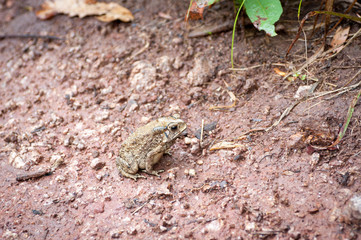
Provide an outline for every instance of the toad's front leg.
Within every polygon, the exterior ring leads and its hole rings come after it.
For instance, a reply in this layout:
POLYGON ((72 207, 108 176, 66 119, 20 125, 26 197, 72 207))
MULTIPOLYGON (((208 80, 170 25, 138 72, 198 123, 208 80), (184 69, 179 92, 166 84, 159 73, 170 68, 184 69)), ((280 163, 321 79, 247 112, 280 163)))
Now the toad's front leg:
POLYGON ((159 176, 160 171, 161 172, 164 172, 164 170, 157 170, 159 171, 153 170, 153 165, 157 163, 163 155, 164 151, 163 147, 162 146, 158 146, 147 154, 145 169, 145 172, 152 175, 159 176))

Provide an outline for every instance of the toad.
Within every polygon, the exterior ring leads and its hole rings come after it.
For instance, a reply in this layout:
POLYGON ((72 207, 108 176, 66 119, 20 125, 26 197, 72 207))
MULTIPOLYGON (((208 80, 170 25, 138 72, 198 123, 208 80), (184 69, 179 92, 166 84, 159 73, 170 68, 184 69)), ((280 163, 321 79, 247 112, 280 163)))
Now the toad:
POLYGON ((123 142, 120 149, 118 157, 116 159, 116 164, 119 171, 123 176, 137 180, 137 178, 147 178, 137 173, 139 169, 144 169, 145 172, 149 174, 159 176, 159 173, 165 170, 158 170, 160 171, 153 170, 153 165, 157 163, 160 159, 169 149, 175 142, 176 138, 187 128, 186 123, 178 116, 162 117, 136 129, 136 131, 123 142))

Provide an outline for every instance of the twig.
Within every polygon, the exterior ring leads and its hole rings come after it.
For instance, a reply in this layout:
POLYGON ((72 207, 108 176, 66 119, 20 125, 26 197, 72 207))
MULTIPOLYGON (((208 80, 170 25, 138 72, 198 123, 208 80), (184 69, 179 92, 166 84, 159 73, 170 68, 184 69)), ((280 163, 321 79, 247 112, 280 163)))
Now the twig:
POLYGON ((48 175, 50 175, 54 172, 49 169, 45 169, 47 170, 40 170, 35 172, 22 174, 18 174, 16 177, 16 181, 25 181, 34 178, 39 178, 48 175))
POLYGON ((259 128, 255 129, 252 129, 242 134, 238 137, 239 140, 243 140, 245 138, 243 137, 251 133, 256 132, 261 132, 266 130, 266 128, 259 128))
POLYGON ((203 139, 204 127, 204 119, 202 119, 201 125, 201 129, 200 142, 200 146, 202 146, 203 139))
POLYGON ((306 97, 303 98, 297 101, 290 106, 286 109, 284 111, 278 120, 275 122, 269 127, 264 130, 267 132, 268 132, 268 131, 273 129, 275 127, 287 116, 288 116, 291 111, 300 103, 306 100, 306 97))
POLYGON ((143 37, 144 42, 145 40, 145 45, 142 47, 144 48, 142 48, 135 53, 131 55, 128 59, 129 60, 133 59, 134 58, 145 51, 149 46, 150 44, 150 42, 146 34, 144 33, 140 34, 140 36, 143 37))
POLYGON ((146 202, 142 205, 136 209, 131 213, 133 215, 144 207, 148 202, 149 201, 146 202))
POLYGON ((308 98, 307 100, 312 100, 329 94, 337 92, 342 91, 342 93, 348 91, 352 90, 352 89, 356 88, 361 85, 361 81, 356 84, 352 85, 348 87, 344 87, 334 90, 326 92, 323 92, 318 95, 317 95, 313 97, 308 98))
POLYGON ((190 32, 188 36, 189 38, 202 37, 210 35, 217 33, 228 31, 233 29, 232 28, 234 23, 233 19, 232 21, 229 21, 222 23, 218 25, 213 25, 209 26, 201 27, 190 32))
POLYGON ((361 73, 361 69, 359 69, 359 70, 347 83, 343 86, 345 87, 351 82, 361 73))
POLYGON ((0 41, 1 39, 12 38, 18 38, 25 39, 30 38, 37 39, 41 39, 58 40, 65 40, 65 38, 61 38, 56 36, 48 35, 34 35, 30 34, 18 35, 14 35, 11 34, 7 35, 0 35, 0 41))
POLYGON ((260 65, 255 65, 250 67, 240 68, 229 68, 229 70, 240 71, 246 71, 250 69, 252 69, 264 66, 264 64, 258 64, 260 65))
POLYGON ((29 173, 19 174, 16 176, 16 180, 19 181, 24 181, 35 178, 39 178, 45 176, 51 175, 59 166, 63 164, 63 158, 61 158, 59 159, 53 163, 51 167, 46 169, 47 170, 40 170, 33 172, 29 173))

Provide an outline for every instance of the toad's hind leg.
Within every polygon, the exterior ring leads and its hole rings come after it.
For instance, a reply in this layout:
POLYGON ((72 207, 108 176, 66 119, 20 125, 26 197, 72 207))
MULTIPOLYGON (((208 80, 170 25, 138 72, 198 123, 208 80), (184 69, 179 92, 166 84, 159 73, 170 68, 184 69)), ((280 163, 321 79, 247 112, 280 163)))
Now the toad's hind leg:
POLYGON ((120 174, 125 177, 131 178, 136 181, 138 177, 139 178, 146 178, 146 177, 139 174, 137 174, 138 170, 138 165, 135 161, 133 164, 130 164, 126 161, 120 157, 117 157, 116 160, 116 164, 120 174))

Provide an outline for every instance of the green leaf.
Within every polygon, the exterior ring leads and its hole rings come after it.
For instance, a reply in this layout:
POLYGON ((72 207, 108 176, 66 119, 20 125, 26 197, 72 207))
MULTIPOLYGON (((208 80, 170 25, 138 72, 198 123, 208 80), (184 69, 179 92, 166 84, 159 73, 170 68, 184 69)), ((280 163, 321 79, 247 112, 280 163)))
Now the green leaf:
POLYGON ((264 30, 268 35, 272 36, 276 36, 275 28, 274 23, 279 20, 282 13, 282 6, 279 0, 246 0, 244 4, 246 9, 246 13, 252 22, 255 27, 260 30, 264 30))

